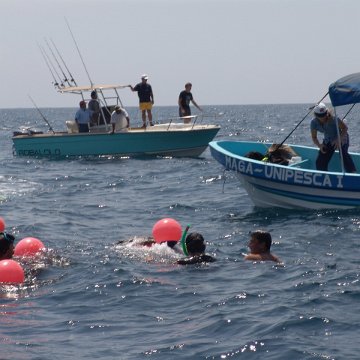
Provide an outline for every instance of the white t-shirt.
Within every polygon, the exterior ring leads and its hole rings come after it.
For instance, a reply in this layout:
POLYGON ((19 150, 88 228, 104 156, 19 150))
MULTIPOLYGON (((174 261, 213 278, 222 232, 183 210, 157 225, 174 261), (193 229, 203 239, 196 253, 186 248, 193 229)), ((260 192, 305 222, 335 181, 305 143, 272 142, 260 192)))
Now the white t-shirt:
POLYGON ((116 111, 113 111, 111 115, 111 119, 110 123, 113 124, 115 124, 115 131, 127 131, 127 120, 128 114, 126 110, 122 108, 118 114, 116 111))

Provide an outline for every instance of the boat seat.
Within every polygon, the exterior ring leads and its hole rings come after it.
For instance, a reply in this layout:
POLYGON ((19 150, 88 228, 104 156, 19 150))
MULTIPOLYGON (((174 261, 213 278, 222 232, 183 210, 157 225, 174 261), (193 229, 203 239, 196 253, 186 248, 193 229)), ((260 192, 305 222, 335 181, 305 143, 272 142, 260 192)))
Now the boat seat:
POLYGON ((288 166, 291 167, 302 167, 301 165, 305 163, 309 162, 309 159, 304 159, 304 160, 294 163, 289 164, 288 166))
POLYGON ((76 133, 80 132, 78 130, 78 126, 76 122, 71 120, 67 120, 69 121, 66 121, 66 124, 68 133, 76 133))

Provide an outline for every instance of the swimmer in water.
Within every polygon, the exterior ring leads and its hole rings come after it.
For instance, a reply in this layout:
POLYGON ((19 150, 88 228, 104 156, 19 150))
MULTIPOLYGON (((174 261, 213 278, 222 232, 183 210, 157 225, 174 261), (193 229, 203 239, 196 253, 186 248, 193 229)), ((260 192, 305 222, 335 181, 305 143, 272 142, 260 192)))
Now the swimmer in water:
POLYGON ((14 252, 14 245, 15 237, 12 235, 8 233, 4 232, 0 232, 0 260, 12 259, 14 252))
MULTIPOLYGON (((136 237, 128 240, 121 240, 116 243, 119 244, 124 244, 132 243, 137 246, 140 246, 151 247, 156 244, 158 244, 152 236, 149 236, 140 241, 138 241, 136 237)), ((183 252, 179 249, 177 249, 176 244, 178 244, 178 241, 166 241, 167 246, 171 248, 173 250, 177 252, 181 253, 183 252)))
POLYGON ((273 255, 270 251, 271 246, 272 242, 271 234, 268 232, 260 230, 255 231, 250 233, 250 240, 248 244, 249 250, 250 248, 250 253, 245 256, 245 260, 258 261, 273 261, 279 263, 281 262, 277 256, 273 255))
POLYGON ((206 246, 203 236, 200 233, 195 232, 188 234, 185 241, 185 245, 186 251, 189 257, 187 258, 181 259, 177 261, 177 264, 183 265, 192 264, 212 262, 216 261, 216 259, 209 255, 205 254, 206 246))

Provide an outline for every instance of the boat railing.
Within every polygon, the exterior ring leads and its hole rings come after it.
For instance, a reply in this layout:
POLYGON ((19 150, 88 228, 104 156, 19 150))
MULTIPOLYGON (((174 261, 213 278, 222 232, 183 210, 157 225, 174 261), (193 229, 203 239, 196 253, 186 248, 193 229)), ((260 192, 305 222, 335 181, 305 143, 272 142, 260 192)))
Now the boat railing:
POLYGON ((191 131, 195 126, 196 125, 200 125, 202 124, 204 119, 206 118, 210 118, 211 117, 216 119, 217 118, 223 115, 221 114, 202 114, 192 115, 181 117, 170 118, 166 120, 168 124, 167 130, 170 130, 170 127, 174 125, 179 125, 179 123, 174 121, 184 121, 180 124, 185 126, 186 125, 191 128, 191 131))

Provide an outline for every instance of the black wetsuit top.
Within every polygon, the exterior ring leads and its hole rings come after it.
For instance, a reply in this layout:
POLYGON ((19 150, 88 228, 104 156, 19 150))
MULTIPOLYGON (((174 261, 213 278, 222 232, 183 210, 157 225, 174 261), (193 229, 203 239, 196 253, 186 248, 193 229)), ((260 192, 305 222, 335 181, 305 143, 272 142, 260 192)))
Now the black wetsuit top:
POLYGON ((199 255, 188 258, 181 259, 176 262, 181 265, 194 264, 210 262, 215 262, 216 260, 216 259, 209 255, 204 254, 200 255, 199 255))

